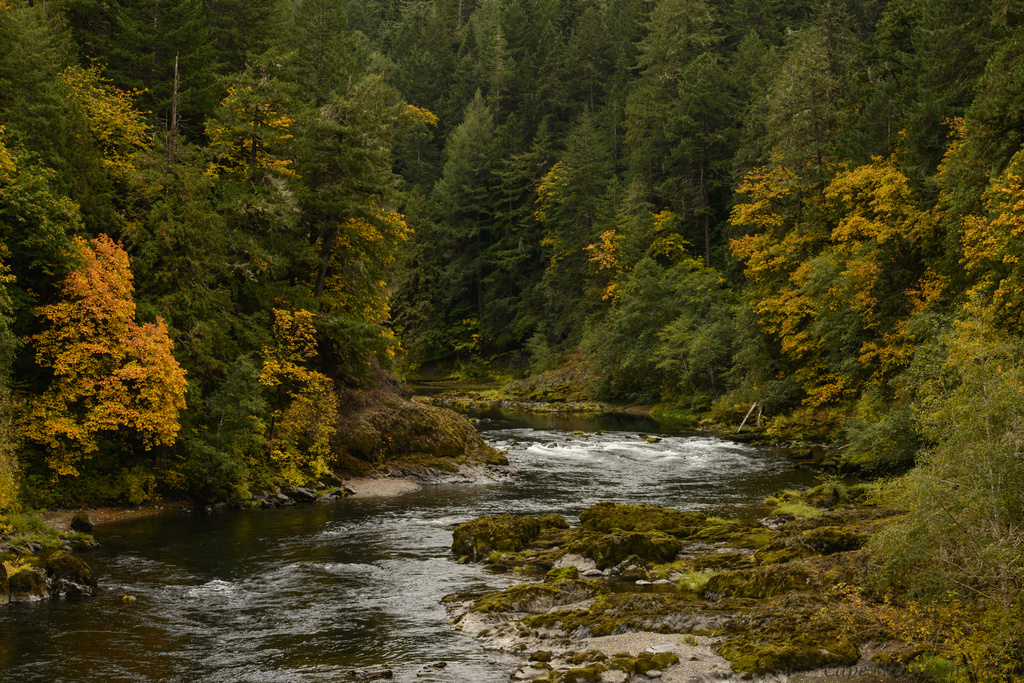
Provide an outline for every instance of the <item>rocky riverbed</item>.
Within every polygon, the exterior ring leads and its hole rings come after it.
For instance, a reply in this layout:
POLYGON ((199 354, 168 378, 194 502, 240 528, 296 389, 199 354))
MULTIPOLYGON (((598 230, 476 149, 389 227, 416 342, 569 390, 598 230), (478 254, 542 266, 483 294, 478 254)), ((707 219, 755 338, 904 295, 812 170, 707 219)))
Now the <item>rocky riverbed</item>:
POLYGON ((845 587, 863 584, 869 561, 866 539, 899 513, 871 503, 869 494, 852 488, 849 502, 804 518, 782 515, 754 521, 729 520, 663 507, 601 503, 582 511, 579 526, 572 527, 559 515, 482 517, 457 526, 453 534, 453 552, 461 562, 481 562, 520 573, 531 580, 497 592, 449 595, 445 599, 456 627, 479 640, 483 648, 525 654, 530 660, 512 675, 514 679, 576 682, 685 681, 759 677, 782 680, 798 670, 821 676, 841 668, 862 680, 902 673, 899 657, 906 647, 891 641, 884 628, 841 608, 845 587))

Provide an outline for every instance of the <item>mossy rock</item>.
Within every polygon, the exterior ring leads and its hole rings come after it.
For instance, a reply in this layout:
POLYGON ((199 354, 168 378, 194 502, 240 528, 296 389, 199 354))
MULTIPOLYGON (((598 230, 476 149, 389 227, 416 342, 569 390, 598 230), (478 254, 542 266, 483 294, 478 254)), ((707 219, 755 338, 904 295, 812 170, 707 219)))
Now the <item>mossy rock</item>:
POLYGON ((865 542, 865 536, 850 528, 835 526, 823 526, 802 532, 800 536, 800 543, 810 550, 821 555, 826 555, 859 549, 865 542))
POLYGON ((486 558, 492 551, 515 552, 523 550, 541 531, 541 526, 537 519, 533 517, 506 514, 502 515, 481 517, 458 525, 453 532, 452 550, 458 557, 467 556, 476 561, 486 558))
POLYGON ((6 605, 9 601, 10 593, 10 586, 6 566, 0 561, 0 606, 6 605))
POLYGON ((664 563, 673 560, 681 548, 681 544, 677 538, 661 531, 647 531, 645 532, 622 532, 593 534, 576 541, 569 546, 569 552, 577 553, 595 561, 597 567, 601 569, 614 567, 633 554, 645 563, 664 563))
POLYGON ((556 581, 562 579, 579 579, 579 571, 577 567, 573 566, 564 567, 554 568, 546 572, 545 581, 546 582, 556 581))
POLYGON ((766 546, 756 551, 754 557, 757 562, 763 565, 780 564, 794 560, 807 555, 807 549, 798 543, 794 543, 791 538, 779 538, 766 546))
POLYGON ((736 547, 755 549, 763 547, 769 543, 776 537, 777 533, 758 523, 749 524, 737 523, 725 523, 706 526, 694 535, 694 539, 708 542, 727 543, 736 547))
POLYGON ((410 401, 403 397, 387 376, 376 377, 380 386, 372 391, 346 391, 341 394, 338 426, 332 446, 335 453, 337 468, 356 473, 366 471, 361 462, 381 466, 399 463, 400 470, 412 472, 424 468, 445 471, 464 463, 507 464, 507 459, 484 441, 475 428, 466 418, 448 409, 410 401), (439 466, 446 459, 448 464, 439 466))
MULTIPOLYGON (((694 613, 704 608, 707 603, 670 593, 643 593, 628 592, 600 594, 587 610, 565 610, 524 617, 521 623, 528 628, 557 628, 568 634, 579 636, 602 636, 613 635, 633 630, 679 632, 679 624, 701 621, 692 617, 694 613)), ((578 659, 570 663, 577 664, 587 660, 578 659)))
POLYGON ((498 592, 486 594, 478 598, 472 610, 478 612, 525 612, 531 614, 543 614, 555 607, 577 603, 608 592, 608 587, 603 580, 559 579, 548 583, 532 584, 520 584, 498 592))
POLYGON ((732 552, 724 553, 711 553, 695 557, 688 561, 689 566, 696 570, 701 571, 710 569, 717 570, 746 568, 752 566, 756 563, 754 556, 746 553, 732 552))
POLYGON ((70 528, 74 531, 78 532, 91 533, 95 527, 95 523, 87 512, 83 510, 79 510, 74 515, 70 523, 70 528))
POLYGON ((583 510, 580 514, 580 520, 583 527, 591 530, 608 533, 614 530, 644 532, 658 531, 683 538, 693 535, 706 522, 706 515, 698 512, 684 512, 676 509, 647 505, 631 505, 602 502, 583 510))
POLYGON ((10 602, 31 602, 41 600, 49 597, 49 587, 45 575, 39 570, 28 568, 9 575, 10 602))
POLYGON ((79 584, 96 588, 98 584, 90 567, 81 559, 62 551, 57 551, 50 555, 45 566, 47 574, 51 579, 57 580, 61 579, 79 584))
POLYGON ((805 568, 788 564, 771 565, 716 574, 709 579, 701 595, 707 599, 717 600, 723 597, 732 597, 766 599, 794 591, 806 591, 811 589, 811 575, 805 568))
POLYGON ((733 639, 723 644, 719 649, 719 654, 729 660, 734 671, 743 674, 762 675, 770 673, 798 671, 833 665, 851 666, 859 660, 858 647, 842 637, 832 641, 822 642, 806 634, 797 634, 782 642, 763 642, 745 638, 733 639))
POLYGON ((563 655, 568 663, 574 665, 595 662, 604 662, 609 658, 604 652, 597 650, 589 650, 581 653, 567 652, 563 655))
POLYGON ((576 668, 572 668, 561 674, 560 680, 564 683, 598 683, 601 678, 601 674, 608 670, 608 667, 601 663, 597 663, 588 667, 576 668))
POLYGON ((568 529, 571 527, 564 517, 554 513, 542 514, 536 518, 542 530, 549 530, 568 529))

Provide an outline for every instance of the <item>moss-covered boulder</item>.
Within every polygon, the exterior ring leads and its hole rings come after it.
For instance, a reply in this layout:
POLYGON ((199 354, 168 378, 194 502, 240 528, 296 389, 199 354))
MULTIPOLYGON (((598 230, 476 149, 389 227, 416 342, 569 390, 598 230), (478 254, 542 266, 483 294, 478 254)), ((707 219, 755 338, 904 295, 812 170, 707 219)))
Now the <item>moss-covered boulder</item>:
POLYGON ((49 586, 45 575, 36 569, 28 568, 14 573, 9 576, 10 602, 15 603, 40 601, 49 597, 49 586))
POLYGON ((800 543, 813 552, 822 555, 826 555, 859 549, 865 543, 865 536, 854 529, 836 526, 824 526, 804 531, 800 533, 800 543))
POLYGON ((535 584, 520 584, 498 592, 484 594, 476 600, 472 610, 478 612, 523 612, 531 614, 539 614, 547 612, 553 608, 583 601, 608 592, 608 587, 603 580, 559 579, 551 582, 535 584))
POLYGON ((378 386, 371 390, 342 392, 336 433, 332 445, 336 458, 335 466, 349 475, 365 475, 373 468, 387 470, 394 474, 416 477, 439 473, 455 473, 463 464, 507 465, 507 458, 486 443, 467 419, 451 410, 408 400, 403 394, 403 389, 381 372, 375 379, 378 386))
POLYGON ((541 525, 537 518, 506 514, 495 516, 484 516, 458 525, 453 532, 452 550, 456 555, 476 561, 486 558, 492 551, 515 552, 523 550, 541 531, 541 525))
POLYGON ((692 538, 696 540, 717 543, 727 543, 733 547, 754 549, 765 546, 775 538, 777 533, 757 522, 742 523, 736 522, 726 522, 724 523, 710 524, 696 532, 692 538))
POLYGON ((87 533, 91 533, 95 527, 95 523, 87 512, 83 510, 79 510, 73 517, 70 523, 70 527, 72 531, 87 533))
POLYGON ((563 579, 579 579, 579 569, 574 566, 562 567, 554 568, 546 572, 545 579, 546 582, 551 582, 563 579))
POLYGON ((784 641, 760 641, 749 638, 737 638, 724 643, 719 649, 719 653, 730 662, 734 671, 743 674, 762 675, 775 672, 791 672, 833 665, 854 665, 859 659, 859 649, 847 639, 839 638, 823 642, 807 634, 796 633, 784 641))
POLYGON ((568 529, 571 527, 566 519, 560 515, 553 513, 548 513, 536 517, 537 520, 542 530, 549 530, 568 529))
POLYGON ((711 570, 737 569, 750 567, 756 564, 755 556, 747 553, 735 552, 719 552, 717 553, 711 553, 694 557, 688 563, 691 568, 698 571, 711 570))
POLYGON ((676 509, 646 505, 631 505, 602 502, 583 510, 580 514, 580 521, 584 528, 607 533, 615 530, 639 532, 658 531, 682 538, 689 537, 705 524, 706 516, 701 512, 684 512, 676 509))
POLYGON ((6 605, 9 601, 10 595, 10 586, 6 566, 0 561, 0 606, 6 605))
POLYGON ((614 567, 633 554, 645 563, 665 563, 674 559, 681 547, 680 541, 675 537, 660 531, 648 531, 646 532, 621 532, 592 534, 584 536, 570 545, 569 551, 594 560, 597 567, 601 569, 614 567))
POLYGON ((766 546, 757 550, 754 555, 756 562, 763 565, 776 564, 784 563, 808 555, 807 549, 790 537, 785 537, 776 539, 766 546))
POLYGON ((62 551, 57 551, 49 556, 45 566, 47 575, 50 579, 51 585, 54 595, 69 597, 86 597, 94 594, 98 584, 90 567, 81 559, 62 551))
POLYGON ((656 593, 616 592, 599 595, 587 609, 557 611, 525 617, 521 623, 528 628, 558 629, 575 637, 614 635, 630 631, 691 632, 707 633, 720 631, 732 616, 710 606, 706 602, 672 593, 656 593))
POLYGON ((768 599, 790 592, 811 590, 812 577, 809 571, 803 567, 790 564, 771 565, 716 574, 709 579, 702 593, 705 599, 716 601, 724 597, 731 597, 761 599, 768 599))

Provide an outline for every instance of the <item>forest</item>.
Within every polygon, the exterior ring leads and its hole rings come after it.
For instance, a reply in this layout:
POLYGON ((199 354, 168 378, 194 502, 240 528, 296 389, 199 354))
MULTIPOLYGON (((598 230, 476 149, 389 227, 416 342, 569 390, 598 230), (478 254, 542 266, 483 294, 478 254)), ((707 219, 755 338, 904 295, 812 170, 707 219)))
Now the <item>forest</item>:
POLYGON ((590 397, 618 404, 656 404, 685 424, 736 424, 756 404, 766 438, 819 440, 841 446, 844 466, 875 476, 906 472, 899 495, 920 514, 909 531, 940 544, 950 568, 968 557, 974 576, 950 575, 1009 604, 1019 594, 1024 426, 1024 5, 1010 0, 148 0, 0 0, 0 465, 0 510, 105 501, 142 502, 156 495, 239 500, 274 482, 304 483, 330 470, 342 397, 393 376, 451 373, 464 379, 527 377, 572 366, 587 368, 590 397))
POLYGON ((615 403, 654 404, 683 423, 736 424, 755 403, 769 437, 829 440, 846 446, 844 460, 875 474, 902 470, 945 439, 982 429, 992 440, 1014 434, 1024 284, 1021 275, 1024 10, 1010 0, 841 0, 767 3, 750 0, 443 0, 396 2, 190 0, 15 2, 0 4, 0 126, 3 413, 0 507, 14 504, 17 488, 37 504, 84 497, 145 499, 160 487, 182 495, 244 497, 255 482, 310 477, 328 465, 338 390, 373 384, 376 374, 452 373, 465 379, 533 376, 568 364, 587 368, 590 396, 615 403), (991 409, 996 433, 974 407, 991 409))

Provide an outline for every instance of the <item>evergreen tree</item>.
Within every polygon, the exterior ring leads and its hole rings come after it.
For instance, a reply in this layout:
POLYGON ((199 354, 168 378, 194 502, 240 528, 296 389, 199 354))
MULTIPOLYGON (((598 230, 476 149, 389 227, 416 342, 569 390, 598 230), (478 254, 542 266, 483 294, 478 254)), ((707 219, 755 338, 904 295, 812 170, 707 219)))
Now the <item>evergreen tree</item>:
POLYGON ((442 278, 448 314, 455 325, 474 317, 477 325, 485 316, 484 280, 490 269, 484 258, 492 239, 491 228, 495 207, 495 125, 493 112, 479 91, 467 108, 462 122, 451 135, 445 150, 445 161, 441 177, 434 189, 434 201, 437 207, 437 232, 430 236, 432 247, 443 254, 444 265, 442 278))

